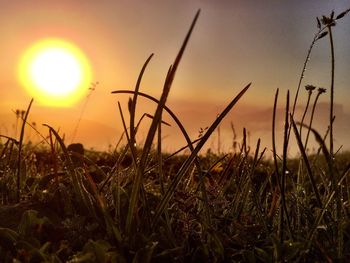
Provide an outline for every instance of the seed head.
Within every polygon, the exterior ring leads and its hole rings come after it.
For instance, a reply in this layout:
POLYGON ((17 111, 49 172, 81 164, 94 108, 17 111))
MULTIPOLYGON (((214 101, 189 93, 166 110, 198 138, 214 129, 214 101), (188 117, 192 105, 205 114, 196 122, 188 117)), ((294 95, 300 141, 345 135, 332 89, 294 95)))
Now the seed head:
POLYGON ((305 88, 307 91, 314 91, 312 90, 316 89, 316 87, 312 85, 306 85, 305 88))
POLYGON ((319 88, 318 89, 318 93, 321 94, 326 92, 326 89, 321 87, 319 88))

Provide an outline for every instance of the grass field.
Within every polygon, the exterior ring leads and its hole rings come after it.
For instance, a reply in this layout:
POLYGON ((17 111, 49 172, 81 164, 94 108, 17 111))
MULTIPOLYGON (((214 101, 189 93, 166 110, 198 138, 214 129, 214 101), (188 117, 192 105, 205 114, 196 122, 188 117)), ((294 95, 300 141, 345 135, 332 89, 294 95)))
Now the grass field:
POLYGON ((276 152, 276 144, 272 145, 272 159, 265 157, 266 148, 261 147, 259 139, 254 145, 248 145, 245 130, 242 142, 238 142, 234 152, 216 154, 210 151, 205 155, 199 154, 202 148, 227 114, 249 90, 251 84, 246 84, 207 129, 194 142, 188 135, 180 120, 165 104, 178 67, 199 15, 197 13, 176 58, 170 68, 166 77, 161 97, 157 99, 139 91, 143 74, 152 55, 145 62, 134 90, 119 90, 112 93, 129 94, 128 112, 124 113, 118 103, 124 129, 124 141, 112 152, 97 152, 85 150, 81 144, 66 145, 64 140, 56 130, 46 124, 48 136, 43 136, 43 143, 38 145, 23 142, 25 131, 32 128, 26 122, 33 100, 22 117, 22 127, 19 139, 3 136, 0 148, 0 262, 207 262, 345 262, 350 256, 350 153, 337 151, 333 145, 334 66, 335 62, 332 32, 335 23, 348 13, 349 9, 340 14, 318 19, 317 30, 304 63, 295 97, 291 100, 289 91, 281 97, 277 89, 275 97, 274 113, 271 117, 272 137, 275 142, 275 113, 278 100, 285 101, 285 121, 282 153, 276 152), (330 88, 325 89, 303 84, 303 75, 314 45, 329 38, 330 46, 330 88), (172 154, 162 152, 162 127, 168 124, 161 119, 165 111, 180 129, 187 142, 187 146, 172 154), (320 134, 312 128, 312 122, 316 109, 319 96, 326 92, 330 97, 329 127, 327 134, 320 134), (153 115, 146 113, 139 120, 135 114, 140 96, 158 104, 153 115), (308 93, 308 102, 305 108, 305 113, 300 120, 296 120, 294 114, 300 91, 304 86, 308 93), (152 119, 147 135, 142 146, 136 139, 138 128, 145 116, 152 119), (291 137, 297 142, 300 154, 298 158, 288 158, 291 137), (307 154, 307 144, 314 139, 320 148, 314 155, 307 154), (305 119, 307 112, 311 117, 305 119))

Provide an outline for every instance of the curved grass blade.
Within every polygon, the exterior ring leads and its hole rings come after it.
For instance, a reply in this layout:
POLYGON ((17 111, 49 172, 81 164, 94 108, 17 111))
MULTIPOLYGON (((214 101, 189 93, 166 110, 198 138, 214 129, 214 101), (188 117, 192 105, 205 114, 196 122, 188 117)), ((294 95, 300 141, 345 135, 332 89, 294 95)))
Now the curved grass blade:
MULTIPOLYGON (((191 140, 187 132, 181 122, 171 109, 164 105, 163 109, 170 115, 177 125, 185 138, 188 145, 185 147, 189 147, 192 152, 193 150, 193 148, 191 140)), ((145 93, 139 92, 137 92, 139 97, 140 96, 141 96, 154 102, 158 104, 159 104, 159 100, 145 93)), ((112 91, 112 94, 134 94, 135 92, 136 91, 126 90, 118 90, 116 91, 112 91)), ((152 115, 152 119, 154 118, 152 115)))
POLYGON ((0 137, 6 138, 8 141, 11 141, 17 145, 19 145, 19 141, 18 141, 14 138, 4 135, 0 135, 0 137))
MULTIPOLYGON (((328 165, 329 170, 330 169, 331 163, 329 162, 331 157, 329 152, 325 143, 325 139, 313 128, 305 124, 301 124, 305 127, 309 129, 314 134, 316 141, 320 146, 323 154, 325 158, 328 165)), ((297 123, 299 125, 301 125, 298 121, 297 123)))

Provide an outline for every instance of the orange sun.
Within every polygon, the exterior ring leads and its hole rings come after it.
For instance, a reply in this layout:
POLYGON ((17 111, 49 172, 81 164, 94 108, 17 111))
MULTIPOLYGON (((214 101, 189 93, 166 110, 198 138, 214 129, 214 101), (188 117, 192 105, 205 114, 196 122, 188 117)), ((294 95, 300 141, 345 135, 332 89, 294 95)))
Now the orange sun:
POLYGON ((33 97, 45 105, 54 106, 69 106, 77 102, 87 91, 91 81, 92 76, 90 65, 86 57, 78 47, 66 41, 59 39, 45 39, 36 43, 25 52, 19 64, 19 78, 21 83, 33 97))

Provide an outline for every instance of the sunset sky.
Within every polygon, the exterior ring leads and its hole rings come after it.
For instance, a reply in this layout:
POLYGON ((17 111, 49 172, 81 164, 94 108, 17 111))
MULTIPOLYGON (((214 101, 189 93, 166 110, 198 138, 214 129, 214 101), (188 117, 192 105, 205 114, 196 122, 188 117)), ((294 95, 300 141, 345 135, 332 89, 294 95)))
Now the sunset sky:
MULTIPOLYGON (((61 128, 70 138, 83 109, 82 119, 75 139, 98 149, 116 143, 122 130, 117 104, 118 99, 126 106, 127 96, 111 95, 111 91, 119 89, 133 89, 143 63, 151 53, 155 54, 146 70, 140 91, 159 97, 167 70, 173 61, 196 12, 200 8, 201 14, 179 68, 167 103, 184 123, 194 139, 199 129, 208 126, 232 98, 249 82, 253 83, 251 88, 239 103, 238 114, 242 119, 234 119, 235 111, 231 115, 237 128, 247 126, 255 136, 267 136, 271 120, 258 117, 265 111, 269 118, 276 88, 280 88, 281 99, 285 99, 286 90, 290 90, 293 98, 307 51, 316 31, 316 16, 329 15, 332 10, 337 14, 350 8, 349 0, 311 0, 307 1, 247 0, 181 0, 177 1, 163 0, 138 1, 134 0, 83 0, 39 1, 0 0, 0 134, 15 136, 15 116, 13 110, 26 108, 31 98, 18 79, 18 65, 25 51, 38 40, 48 38, 59 38, 70 42, 80 48, 90 62, 93 82, 100 82, 86 101, 86 95, 76 104, 67 108, 46 106, 34 99, 30 120, 39 123, 50 123, 56 128, 61 128)), ((350 14, 341 20, 334 29, 336 65, 335 98, 339 111, 339 144, 350 143, 343 130, 350 127, 350 86, 350 14)), ((330 83, 330 57, 329 40, 327 37, 316 43, 302 85, 311 84, 329 89, 330 83)), ((176 131, 165 130, 164 137, 169 149, 182 145, 184 141, 178 141, 177 129, 176 131)), ((329 95, 328 91, 320 100, 320 109, 327 106, 329 95)), ((139 111, 152 113, 152 108, 141 101, 139 111)), ((222 128, 229 139, 230 129, 229 118, 222 128)), ((305 104, 307 97, 303 88, 300 104, 305 104)), ((320 118, 319 123, 322 134, 328 124, 321 125, 325 119, 320 118)), ((29 131, 28 140, 36 137, 33 131, 29 131)), ((266 146, 270 148, 268 136, 266 146)))

